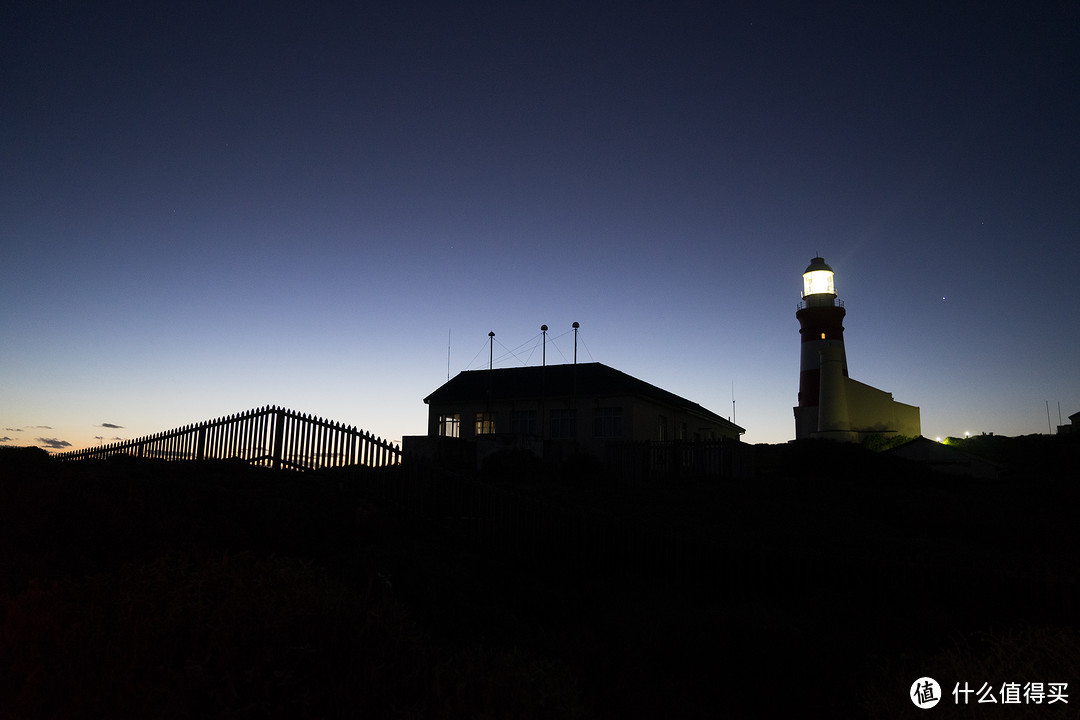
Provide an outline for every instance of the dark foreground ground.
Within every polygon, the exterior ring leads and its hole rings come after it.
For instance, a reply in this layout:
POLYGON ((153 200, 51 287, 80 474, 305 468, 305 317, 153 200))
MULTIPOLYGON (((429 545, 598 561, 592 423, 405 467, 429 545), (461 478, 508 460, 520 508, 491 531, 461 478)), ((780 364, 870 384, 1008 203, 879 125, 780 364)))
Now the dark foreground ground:
POLYGON ((579 467, 560 472, 505 461, 477 479, 403 470, 279 473, 237 462, 169 463, 123 458, 58 465, 38 450, 0 449, 0 718, 547 718, 887 717, 1080 718, 1080 553, 1080 453, 1075 439, 1047 438, 979 439, 968 447, 1004 463, 1013 471, 1000 482, 944 478, 860 449, 810 443, 756 448, 758 475, 750 480, 626 488, 579 467), (1001 705, 1002 684, 1068 683, 1069 703, 1001 705), (925 675, 938 679, 946 698, 933 710, 920 711, 906 698, 913 680, 925 675), (999 704, 955 705, 952 688, 993 686, 999 704))

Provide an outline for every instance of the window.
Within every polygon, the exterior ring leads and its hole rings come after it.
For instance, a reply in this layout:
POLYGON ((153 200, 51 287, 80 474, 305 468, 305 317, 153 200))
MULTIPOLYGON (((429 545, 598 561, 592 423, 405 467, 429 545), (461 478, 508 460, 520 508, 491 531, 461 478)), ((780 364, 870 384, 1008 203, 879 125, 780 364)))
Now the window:
POLYGON ((576 427, 576 413, 574 409, 556 409, 551 411, 550 415, 551 429, 551 437, 563 439, 570 438, 576 438, 577 434, 576 427))
POLYGON ((511 424, 510 429, 511 433, 521 435, 537 435, 536 422, 536 410, 519 410, 511 412, 511 424))
POLYGON ((494 417, 492 413, 476 413, 475 420, 475 435, 495 434, 495 428, 494 417))
POLYGON ((668 441, 668 417, 660 415, 658 419, 658 441, 668 441))
POLYGON ((607 438, 614 438, 622 436, 622 407, 603 407, 595 409, 594 416, 594 433, 596 437, 607 438))
POLYGON ((678 433, 677 440, 684 441, 688 439, 687 426, 686 422, 679 422, 678 425, 678 433))
POLYGON ((460 437, 460 414, 454 414, 452 415, 440 415, 438 421, 438 435, 442 437, 460 437))

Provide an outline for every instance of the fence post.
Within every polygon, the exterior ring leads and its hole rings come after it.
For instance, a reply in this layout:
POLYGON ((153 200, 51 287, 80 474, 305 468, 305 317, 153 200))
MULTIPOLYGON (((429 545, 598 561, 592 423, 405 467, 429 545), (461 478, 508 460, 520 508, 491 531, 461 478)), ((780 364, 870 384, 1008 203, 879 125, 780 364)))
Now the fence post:
POLYGON ((273 464, 274 470, 280 470, 281 468, 283 453, 283 446, 285 413, 283 409, 277 409, 275 416, 274 442, 272 452, 273 464))

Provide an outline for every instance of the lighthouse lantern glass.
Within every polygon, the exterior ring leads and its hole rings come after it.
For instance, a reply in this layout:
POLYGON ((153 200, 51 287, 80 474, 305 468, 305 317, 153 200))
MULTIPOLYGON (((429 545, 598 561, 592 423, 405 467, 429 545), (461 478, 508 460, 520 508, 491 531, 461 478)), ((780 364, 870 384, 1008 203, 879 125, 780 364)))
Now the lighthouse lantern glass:
POLYGON ((835 295, 834 282, 834 272, 827 270, 815 270, 803 273, 804 286, 803 297, 815 294, 828 294, 835 295))

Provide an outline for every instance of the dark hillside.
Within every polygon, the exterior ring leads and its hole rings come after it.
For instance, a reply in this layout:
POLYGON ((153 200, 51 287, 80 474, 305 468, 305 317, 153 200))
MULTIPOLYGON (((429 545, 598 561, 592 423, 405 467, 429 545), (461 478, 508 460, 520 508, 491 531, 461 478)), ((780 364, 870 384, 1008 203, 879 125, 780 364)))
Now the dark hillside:
MULTIPOLYGON (((936 676, 948 693, 955 682, 1072 681, 1080 674, 1080 640, 1074 630, 1080 585, 1079 534, 1071 516, 1080 492, 1057 473, 1057 460, 1022 480, 975 481, 943 477, 856 447, 799 443, 756 447, 759 477, 747 481, 630 487, 540 471, 506 462, 479 479, 452 479, 400 469, 278 472, 237 462, 167 463, 129 459, 61 464, 36 451, 0 450, 0 717, 647 717, 904 716, 921 712, 905 698, 913 679, 936 676)), ((1061 703, 1042 707, 1040 717, 1076 717, 1061 703)), ((937 717, 959 717, 951 696, 934 710, 937 717)))
POLYGON ((1016 479, 1055 480, 1074 482, 1080 477, 1080 433, 1057 435, 1030 435, 1014 437, 1006 437, 991 435, 980 435, 963 438, 946 438, 950 446, 1004 464, 1016 479))
POLYGON ((358 492, 365 473, 355 474, 347 484, 327 476, 273 471, 236 462, 162 463, 119 457, 109 461, 60 464, 6 448, 0 455, 0 579, 0 718, 268 717, 577 717, 584 716, 570 672, 558 662, 524 652, 472 643, 436 645, 397 595, 396 576, 426 576, 452 561, 425 530, 385 512, 358 492))

